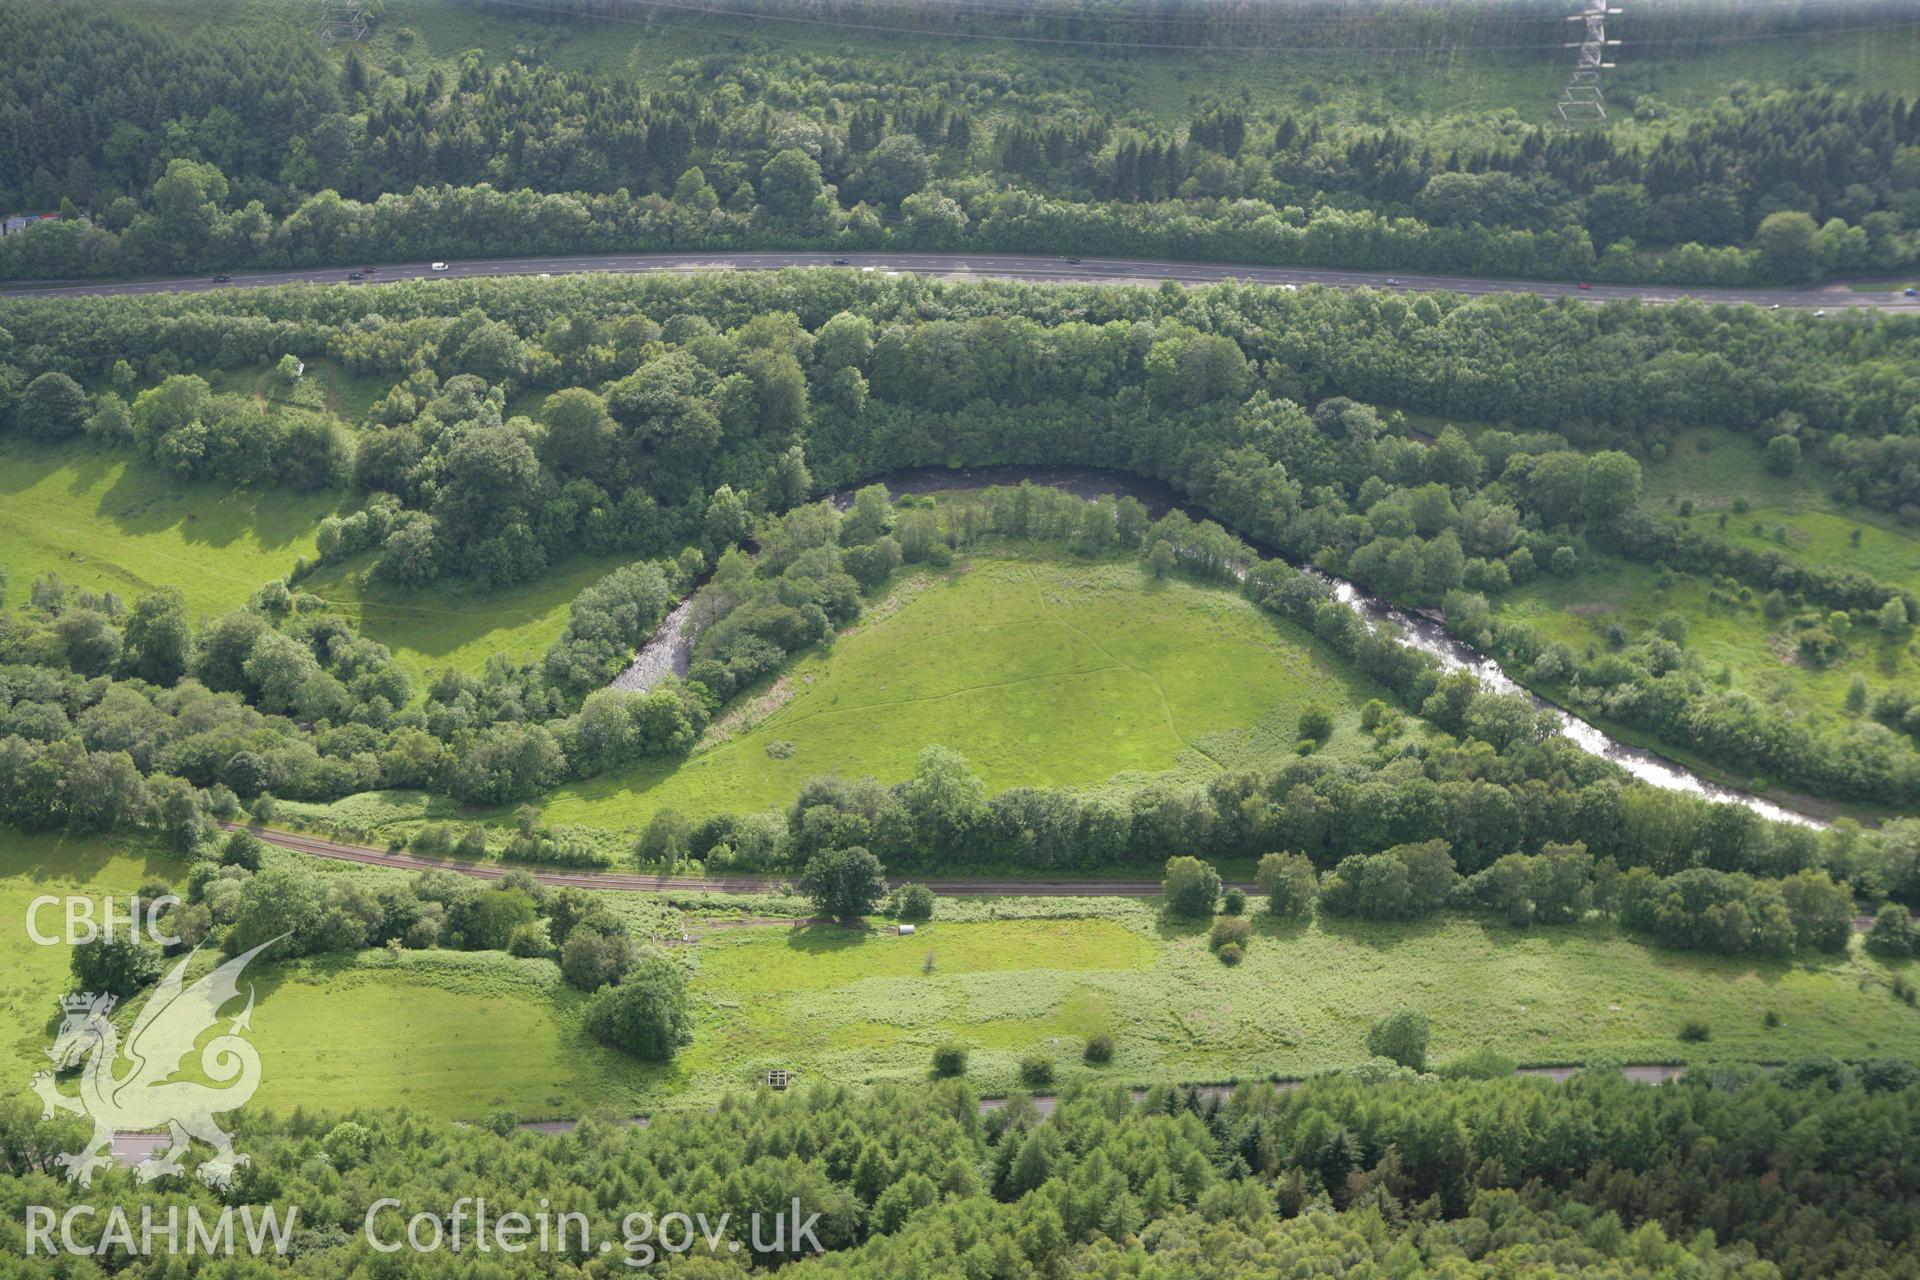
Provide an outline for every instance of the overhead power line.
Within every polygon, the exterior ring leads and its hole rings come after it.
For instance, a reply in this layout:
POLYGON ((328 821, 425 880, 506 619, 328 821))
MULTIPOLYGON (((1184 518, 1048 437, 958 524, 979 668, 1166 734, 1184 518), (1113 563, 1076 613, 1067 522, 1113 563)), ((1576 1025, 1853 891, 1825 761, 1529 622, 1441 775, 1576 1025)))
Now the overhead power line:
MULTIPOLYGON (((922 12, 939 17, 963 17, 992 14, 1022 18, 1045 18, 1057 21, 1078 19, 1101 24, 1113 22, 1156 23, 1181 20, 1178 16, 1110 10, 1095 11, 1043 4, 1002 4, 981 0, 965 0, 955 4, 932 3, 919 6, 922 12)), ((1318 6, 1271 4, 1237 14, 1221 14, 1223 20, 1231 22, 1250 13, 1283 14, 1288 26, 1320 26, 1351 27, 1358 24, 1354 14, 1328 14, 1315 11, 1318 6)), ((1557 28, 1561 15, 1551 12, 1539 11, 1500 16, 1501 26, 1536 26, 1557 28)), ((1841 3, 1858 5, 1859 0, 1804 0, 1807 5, 1841 3)), ((768 16, 751 9, 739 8, 730 12, 749 18, 768 16)))
MULTIPOLYGON (((1098 49, 1113 51, 1142 50, 1247 54, 1326 53, 1390 54, 1394 53, 1551 51, 1565 47, 1565 41, 1518 43, 1486 43, 1446 41, 1427 45, 1406 44, 1390 45, 1208 44, 1169 42, 1116 41, 950 30, 851 22, 798 15, 762 13, 668 0, 635 0, 634 8, 714 16, 757 24, 773 22, 828 29, 928 38, 1098 49)), ((1728 36, 1696 36, 1632 42, 1635 49, 1678 46, 1720 45, 1786 39, 1805 39, 1818 35, 1920 29, 1920 17, 1906 21, 1728 36)), ((489 7, 516 8, 554 17, 553 5, 522 0, 487 0, 489 7)), ((589 20, 644 24, 645 18, 619 14, 584 14, 576 15, 589 20)))

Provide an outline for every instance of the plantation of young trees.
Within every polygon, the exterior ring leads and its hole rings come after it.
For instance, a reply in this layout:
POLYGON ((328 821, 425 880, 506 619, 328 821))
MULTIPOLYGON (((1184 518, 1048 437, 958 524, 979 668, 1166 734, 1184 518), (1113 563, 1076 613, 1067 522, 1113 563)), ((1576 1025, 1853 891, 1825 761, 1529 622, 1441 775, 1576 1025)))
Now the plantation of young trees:
MULTIPOLYGON (((247 1120, 239 1137, 253 1157, 224 1203, 297 1207, 291 1259, 223 1263, 235 1275, 343 1275, 385 1267, 412 1214, 452 1212, 446 1188, 483 1198, 493 1214, 547 1212, 556 1230, 546 1251, 490 1249, 488 1273, 512 1278, 607 1264, 596 1242, 685 1274, 732 1278, 798 1258, 796 1274, 876 1277, 1217 1275, 1228 1278, 1387 1273, 1415 1278, 1534 1271, 1581 1277, 1845 1278, 1903 1274, 1915 1266, 1914 1175, 1903 1153, 1915 1141, 1917 1088, 1908 1063, 1797 1061, 1772 1077, 1749 1069, 1706 1069, 1659 1089, 1631 1083, 1603 1067, 1568 1081, 1433 1079, 1377 1059, 1369 1067, 1283 1091, 1253 1084, 1222 1100, 1161 1086, 1135 1104, 1121 1088, 1078 1088, 1044 1119, 1023 1098, 984 1115, 965 1081, 861 1091, 819 1085, 789 1097, 734 1098, 716 1112, 657 1115, 646 1129, 589 1122, 569 1136, 514 1131, 511 1111, 478 1126, 440 1124, 393 1112, 247 1120), (671 1261, 650 1228, 668 1211, 702 1215, 720 1234, 671 1261), (794 1212, 814 1233, 803 1243, 771 1223, 794 1212), (761 1214, 761 1256, 750 1252, 752 1214, 761 1214), (393 1198, 377 1216, 369 1239, 365 1205, 393 1198)), ((62 1211, 82 1195, 55 1177, 53 1156, 78 1139, 76 1119, 43 1124, 17 1102, 0 1109, 0 1192, 12 1214, 33 1203, 62 1211)), ((138 1187, 118 1173, 108 1190, 136 1224, 142 1206, 218 1208, 217 1194, 190 1180, 185 1190, 138 1187)), ((408 1275, 469 1275, 469 1250, 405 1254, 408 1275)), ((105 1230, 105 1216, 76 1225, 89 1244, 105 1230)))

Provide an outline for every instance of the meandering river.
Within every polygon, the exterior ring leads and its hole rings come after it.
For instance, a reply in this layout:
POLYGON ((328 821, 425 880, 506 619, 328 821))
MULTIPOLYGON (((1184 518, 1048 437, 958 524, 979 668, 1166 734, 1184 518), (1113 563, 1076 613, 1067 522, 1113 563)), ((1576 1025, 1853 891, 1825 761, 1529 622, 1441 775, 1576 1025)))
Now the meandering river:
MULTIPOLYGON (((1649 750, 1621 742, 1595 726, 1527 691, 1493 660, 1452 636, 1435 620, 1401 610, 1350 583, 1307 566, 1296 566, 1327 583, 1336 598, 1356 609, 1371 628, 1390 624, 1402 642, 1436 657, 1446 670, 1469 670, 1495 692, 1523 694, 1556 719, 1562 732, 1582 749, 1611 761, 1645 783, 1745 806, 1765 818, 1824 828, 1827 822, 1785 807, 1747 791, 1708 781, 1691 770, 1649 750)), ((1128 473, 1090 468, 1045 466, 999 466, 959 469, 915 468, 875 478, 894 495, 962 491, 1029 482, 1086 498, 1130 496, 1141 502, 1155 519, 1178 507, 1196 520, 1213 518, 1163 484, 1128 473)), ((695 636, 687 623, 689 604, 684 603, 667 618, 612 687, 644 691, 666 674, 684 675, 695 636)), ((832 495, 836 504, 844 508, 851 500, 851 488, 832 495)), ((1249 543, 1267 557, 1282 558, 1274 548, 1249 543)))

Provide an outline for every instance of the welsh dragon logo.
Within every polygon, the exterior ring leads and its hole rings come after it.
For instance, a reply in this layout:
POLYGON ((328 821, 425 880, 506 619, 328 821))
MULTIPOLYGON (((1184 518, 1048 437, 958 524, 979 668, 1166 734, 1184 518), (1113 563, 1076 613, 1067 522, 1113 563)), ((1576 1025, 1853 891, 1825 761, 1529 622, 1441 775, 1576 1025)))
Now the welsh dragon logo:
POLYGON ((225 1188, 250 1157, 234 1149, 233 1137, 214 1123, 214 1116, 238 1108, 253 1096, 262 1077, 258 1052, 240 1033, 249 1028, 254 999, 249 985, 246 1005, 227 1028, 198 1049, 199 1068, 220 1087, 172 1078, 203 1033, 220 1021, 220 1009, 239 996, 240 972, 276 938, 226 962, 189 986, 183 980, 192 955, 182 959, 153 990, 122 1045, 109 1015, 117 1002, 114 995, 87 993, 62 998, 63 1022, 48 1055, 58 1072, 81 1066, 78 1096, 60 1093, 52 1070, 36 1074, 32 1086, 43 1102, 43 1119, 65 1110, 92 1120, 93 1136, 80 1150, 57 1157, 70 1180, 89 1186, 94 1169, 112 1164, 111 1145, 116 1134, 167 1128, 171 1144, 134 1167, 140 1183, 180 1172, 193 1138, 214 1147, 214 1155, 199 1166, 198 1175, 210 1186, 225 1188), (117 1075, 115 1066, 123 1056, 132 1069, 117 1075))

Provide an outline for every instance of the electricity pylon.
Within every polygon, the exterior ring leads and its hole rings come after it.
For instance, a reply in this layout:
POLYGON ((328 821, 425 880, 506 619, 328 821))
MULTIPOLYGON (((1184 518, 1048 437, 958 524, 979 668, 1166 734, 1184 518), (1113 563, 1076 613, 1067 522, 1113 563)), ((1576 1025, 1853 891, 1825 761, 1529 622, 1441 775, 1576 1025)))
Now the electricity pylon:
POLYGON ((370 25, 367 15, 358 0, 319 0, 320 37, 330 43, 363 41, 367 35, 370 25))
POLYGON ((1604 122, 1606 118, 1601 81, 1602 70, 1616 65, 1607 59, 1609 49, 1620 45, 1621 41, 1606 37, 1606 18, 1622 14, 1623 10, 1609 5, 1606 0, 1585 0, 1582 12, 1568 16, 1568 21, 1583 24, 1582 39, 1568 42, 1565 47, 1577 49, 1575 66, 1556 109, 1563 122, 1573 125, 1604 122))

